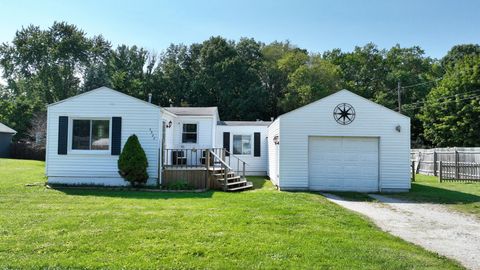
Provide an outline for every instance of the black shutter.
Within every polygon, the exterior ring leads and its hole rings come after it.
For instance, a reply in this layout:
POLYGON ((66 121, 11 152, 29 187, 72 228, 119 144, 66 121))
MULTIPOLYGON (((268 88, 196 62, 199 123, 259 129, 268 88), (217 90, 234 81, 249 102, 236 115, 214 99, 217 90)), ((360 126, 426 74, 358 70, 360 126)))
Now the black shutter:
POLYGON ((112 136, 111 155, 120 155, 121 149, 121 136, 122 122, 122 118, 120 117, 112 117, 112 136))
POLYGON ((229 156, 230 148, 230 133, 228 132, 223 132, 223 148, 224 148, 229 152, 226 152, 226 156, 229 156))
POLYGON ((67 154, 68 136, 68 117, 66 116, 59 116, 58 135, 58 155, 65 155, 67 154))
POLYGON ((260 157, 261 155, 261 149, 260 144, 261 146, 260 139, 260 133, 256 132, 254 134, 254 156, 256 157, 260 157))

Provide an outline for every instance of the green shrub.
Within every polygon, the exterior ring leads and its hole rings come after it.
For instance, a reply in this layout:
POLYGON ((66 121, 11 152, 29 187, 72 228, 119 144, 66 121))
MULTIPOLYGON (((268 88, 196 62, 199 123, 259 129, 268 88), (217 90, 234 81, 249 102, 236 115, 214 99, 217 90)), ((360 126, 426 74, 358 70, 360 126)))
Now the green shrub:
POLYGON ((172 183, 170 183, 165 186, 164 185, 164 189, 171 190, 193 190, 194 188, 193 186, 189 185, 187 181, 180 180, 172 183))
POLYGON ((128 139, 119 157, 118 164, 119 173, 125 180, 130 182, 132 186, 137 186, 145 184, 148 178, 147 167, 148 167, 148 163, 146 155, 139 141, 137 136, 133 133, 128 139))

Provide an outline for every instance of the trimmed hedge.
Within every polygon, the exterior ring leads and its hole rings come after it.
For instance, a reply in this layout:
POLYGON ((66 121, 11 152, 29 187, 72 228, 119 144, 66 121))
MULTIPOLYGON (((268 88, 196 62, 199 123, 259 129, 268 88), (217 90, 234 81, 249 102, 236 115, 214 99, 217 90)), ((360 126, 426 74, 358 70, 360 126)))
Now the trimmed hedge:
POLYGON ((130 182, 132 186, 140 186, 146 183, 149 176, 147 172, 148 163, 146 155, 139 141, 137 136, 133 133, 128 139, 119 157, 118 164, 119 173, 126 181, 130 182))

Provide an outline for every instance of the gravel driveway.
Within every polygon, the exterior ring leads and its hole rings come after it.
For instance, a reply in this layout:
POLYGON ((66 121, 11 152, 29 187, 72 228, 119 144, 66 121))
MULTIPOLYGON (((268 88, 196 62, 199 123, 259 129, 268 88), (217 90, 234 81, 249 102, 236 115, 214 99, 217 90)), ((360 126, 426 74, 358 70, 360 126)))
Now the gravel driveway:
POLYGON ((434 204, 410 202, 375 194, 369 194, 379 202, 362 202, 345 200, 335 195, 323 193, 329 200, 346 208, 360 213, 370 218, 378 226, 383 230, 410 242, 421 246, 426 249, 456 260, 469 269, 480 269, 480 220, 474 217, 455 212, 441 205, 434 204))

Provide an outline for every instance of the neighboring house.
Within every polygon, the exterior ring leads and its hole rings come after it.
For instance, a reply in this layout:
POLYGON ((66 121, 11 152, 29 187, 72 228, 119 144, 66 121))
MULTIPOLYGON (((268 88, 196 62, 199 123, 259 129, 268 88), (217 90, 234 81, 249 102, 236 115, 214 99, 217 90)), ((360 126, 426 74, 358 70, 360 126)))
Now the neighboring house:
POLYGON ((149 180, 146 184, 167 186, 181 182, 196 188, 223 188, 227 190, 240 190, 253 186, 245 180, 245 175, 268 175, 280 189, 376 191, 405 190, 410 189, 409 164, 410 127, 408 118, 345 90, 281 116, 273 122, 261 121, 221 121, 217 107, 159 107, 108 88, 102 87, 53 104, 48 106, 46 172, 49 183, 109 185, 127 185, 118 173, 117 160, 123 146, 129 136, 136 133, 147 155, 149 180), (344 109, 336 105, 349 103, 344 109))
POLYGON ((17 132, 9 127, 1 123, 0 124, 0 158, 6 158, 10 156, 10 148, 12 140, 12 138, 17 132))

